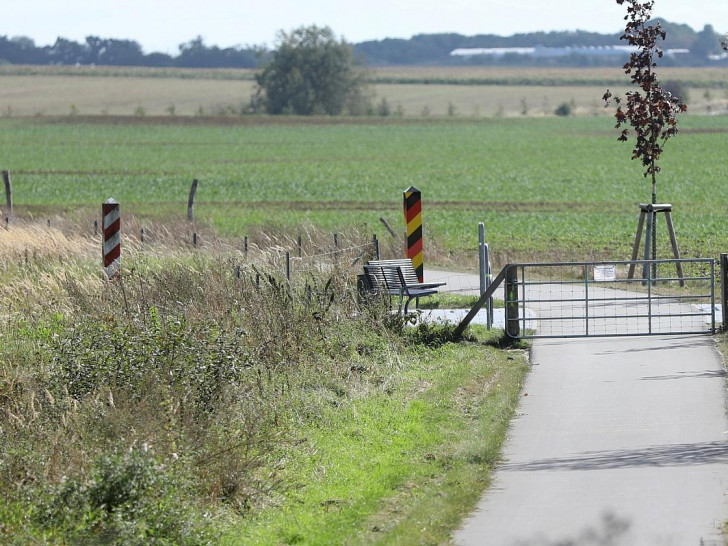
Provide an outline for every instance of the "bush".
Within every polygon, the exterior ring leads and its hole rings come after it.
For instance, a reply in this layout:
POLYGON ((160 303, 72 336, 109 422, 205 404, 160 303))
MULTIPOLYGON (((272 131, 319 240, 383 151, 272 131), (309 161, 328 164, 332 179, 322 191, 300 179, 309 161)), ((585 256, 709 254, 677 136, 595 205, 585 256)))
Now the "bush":
POLYGON ((564 102, 559 105, 554 111, 555 115, 563 117, 567 117, 571 115, 572 111, 572 106, 568 103, 564 102))
POLYGON ((378 106, 377 111, 378 115, 384 117, 389 117, 391 114, 391 108, 386 98, 383 98, 378 106))
POLYGON ((133 450, 121 454, 115 453, 101 456, 95 461, 89 476, 68 479, 46 491, 32 516, 40 526, 51 530, 71 542, 81 543, 146 544, 203 544, 212 540, 209 524, 181 501, 179 488, 173 475, 146 450, 133 450))
POLYGON ((679 98, 682 102, 687 103, 689 102, 689 94, 687 86, 683 82, 676 80, 667 80, 661 84, 662 89, 667 92, 668 92, 673 96, 679 98))

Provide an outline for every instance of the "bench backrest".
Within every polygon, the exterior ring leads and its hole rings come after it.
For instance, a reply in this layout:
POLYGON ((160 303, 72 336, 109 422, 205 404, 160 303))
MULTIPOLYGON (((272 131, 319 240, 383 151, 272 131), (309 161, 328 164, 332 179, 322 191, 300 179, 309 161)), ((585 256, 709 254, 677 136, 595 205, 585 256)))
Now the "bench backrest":
POLYGON ((404 277, 401 267, 389 264, 379 265, 372 265, 371 263, 364 266, 364 270, 372 286, 378 289, 395 290, 403 290, 407 293, 407 283, 404 277))
POLYGON ((395 267, 400 267, 404 280, 407 285, 411 285, 420 283, 413 265, 411 259, 407 258, 408 259, 382 260, 374 260, 369 262, 368 265, 376 266, 395 267))

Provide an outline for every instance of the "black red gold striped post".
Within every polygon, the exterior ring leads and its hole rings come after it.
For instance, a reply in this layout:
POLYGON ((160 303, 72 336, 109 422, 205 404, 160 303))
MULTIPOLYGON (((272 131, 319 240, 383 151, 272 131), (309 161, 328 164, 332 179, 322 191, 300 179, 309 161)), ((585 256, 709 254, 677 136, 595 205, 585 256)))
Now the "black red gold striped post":
POLYGON ((104 270, 108 278, 113 278, 120 274, 120 256, 121 252, 120 227, 120 204, 115 200, 111 198, 102 204, 103 224, 103 246, 102 244, 104 270))
POLYGON ((424 264, 422 234, 421 192, 412 185, 404 193, 404 210, 406 225, 406 256, 411 259, 418 278, 419 282, 424 282, 424 264))

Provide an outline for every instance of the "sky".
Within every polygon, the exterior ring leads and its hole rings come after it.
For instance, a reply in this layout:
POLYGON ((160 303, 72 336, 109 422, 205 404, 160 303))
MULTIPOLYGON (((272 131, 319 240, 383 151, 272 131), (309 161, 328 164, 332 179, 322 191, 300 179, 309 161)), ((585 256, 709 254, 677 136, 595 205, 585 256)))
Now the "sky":
MULTIPOLYGON (((620 6, 613 0, 371 0, 361 2, 322 0, 224 0, 189 1, 181 0, 120 0, 109 2, 94 0, 8 0, 4 4, 0 21, 0 35, 31 37, 38 46, 53 44, 58 36, 83 43, 86 36, 136 40, 146 52, 178 53, 178 46, 198 36, 209 46, 274 45, 279 30, 290 30, 303 25, 330 26, 337 35, 352 43, 387 38, 409 38, 415 34, 449 32, 466 35, 485 34, 510 35, 521 32, 579 30, 613 33, 623 30, 627 4, 620 6)), ((711 23, 717 32, 728 32, 728 0, 655 0, 653 15, 700 30, 711 23)))

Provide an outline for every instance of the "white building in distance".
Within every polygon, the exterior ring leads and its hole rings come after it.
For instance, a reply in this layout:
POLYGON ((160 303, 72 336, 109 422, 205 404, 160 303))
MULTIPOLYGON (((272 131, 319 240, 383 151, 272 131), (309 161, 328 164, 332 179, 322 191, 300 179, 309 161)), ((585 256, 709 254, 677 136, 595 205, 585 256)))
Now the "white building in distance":
MULTIPOLYGON (((579 55, 599 57, 618 56, 623 56, 639 51, 635 46, 582 46, 548 47, 541 46, 527 47, 483 48, 459 48, 452 51, 449 56, 458 57, 469 57, 485 55, 496 57, 502 57, 506 55, 520 55, 544 58, 551 57, 564 57, 574 55, 579 55)), ((689 53, 689 49, 667 49, 664 53, 668 56, 672 56, 689 53)))

